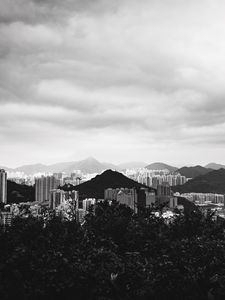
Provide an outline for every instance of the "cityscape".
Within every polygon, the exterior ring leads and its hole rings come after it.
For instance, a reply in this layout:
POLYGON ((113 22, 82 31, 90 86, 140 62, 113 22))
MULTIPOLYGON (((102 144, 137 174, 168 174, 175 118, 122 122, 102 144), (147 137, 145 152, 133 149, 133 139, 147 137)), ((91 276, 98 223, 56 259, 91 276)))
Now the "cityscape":
POLYGON ((0 300, 225 300, 225 87, 224 83, 225 73, 225 1, 218 0, 14 0, 0 0, 0 300))
MULTIPOLYGON (((122 186, 117 186, 114 188, 109 184, 104 190, 104 197, 100 198, 95 198, 94 192, 91 198, 84 198, 76 187, 108 171, 103 169, 101 172, 91 173, 82 172, 82 170, 74 170, 71 174, 64 172, 55 173, 47 172, 33 172, 33 174, 26 174, 23 172, 7 172, 3 169, 0 170, 0 189, 1 217, 0 221, 2 225, 10 225, 13 217, 21 216, 28 217, 28 212, 35 217, 41 217, 44 211, 48 210, 53 211, 57 214, 64 214, 66 218, 71 218, 70 214, 73 212, 78 223, 83 223, 85 216, 91 207, 102 201, 116 201, 129 207, 136 213, 143 208, 151 208, 156 205, 164 205, 164 210, 163 217, 168 218, 174 217, 176 211, 184 212, 184 205, 179 204, 178 198, 183 198, 192 203, 204 213, 210 211, 214 212, 215 217, 225 218, 225 194, 219 193, 212 193, 197 192, 193 189, 190 193, 185 192, 181 193, 172 189, 184 185, 193 179, 181 174, 182 168, 179 169, 159 163, 154 163, 143 168, 124 169, 119 172, 133 181, 142 185, 141 188, 122 186), (19 200, 15 197, 14 202, 10 198, 10 204, 7 198, 7 180, 21 186, 28 186, 34 190, 33 199, 19 200), (166 169, 159 169, 165 166, 169 167, 166 169), (154 169, 157 165, 158 169, 154 169)), ((86 159, 88 164, 98 161, 93 158, 86 159)), ((204 169, 211 173, 213 169, 204 169)), ((114 173, 119 170, 113 170, 114 173)))

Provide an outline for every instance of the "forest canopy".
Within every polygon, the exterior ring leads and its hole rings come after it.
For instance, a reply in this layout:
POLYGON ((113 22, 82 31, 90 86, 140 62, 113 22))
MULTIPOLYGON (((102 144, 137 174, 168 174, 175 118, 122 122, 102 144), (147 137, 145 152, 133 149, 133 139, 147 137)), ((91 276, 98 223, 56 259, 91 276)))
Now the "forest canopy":
POLYGON ((198 211, 187 214, 180 214, 171 222, 167 222, 161 217, 156 217, 151 210, 145 211, 138 215, 126 206, 113 202, 110 206, 107 202, 97 203, 96 209, 86 216, 86 221, 82 226, 75 221, 66 221, 54 216, 47 220, 30 217, 26 219, 18 218, 13 221, 12 226, 0 229, 0 299, 91 299, 95 300, 128 299, 225 299, 225 227, 223 221, 215 221, 210 214, 204 216, 198 211))

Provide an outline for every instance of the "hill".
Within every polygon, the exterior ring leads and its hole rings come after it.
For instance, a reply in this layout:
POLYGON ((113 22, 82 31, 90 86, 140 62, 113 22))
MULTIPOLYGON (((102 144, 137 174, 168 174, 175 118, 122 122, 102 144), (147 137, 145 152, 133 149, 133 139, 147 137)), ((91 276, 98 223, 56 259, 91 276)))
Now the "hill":
POLYGON ((82 173, 99 173, 107 169, 108 166, 112 166, 110 163, 109 165, 106 163, 102 163, 95 159, 95 158, 90 157, 86 159, 81 161, 76 162, 72 164, 68 167, 63 170, 64 172, 69 173, 73 172, 73 170, 81 170, 82 173))
POLYGON ((214 163, 210 163, 206 165, 205 168, 210 168, 214 170, 219 170, 217 169, 225 168, 225 165, 214 163))
POLYGON ((193 212, 194 211, 199 211, 198 207, 192 202, 187 199, 183 197, 177 197, 178 199, 178 205, 183 205, 184 207, 184 209, 185 213, 189 214, 193 212))
POLYGON ((78 191, 81 199, 88 198, 104 199, 104 190, 108 188, 122 188, 120 187, 129 188, 136 188, 147 187, 135 181, 130 179, 117 171, 107 170, 106 171, 92 179, 88 181, 74 187, 75 186, 64 186, 63 189, 66 190, 71 189, 69 190, 74 189, 78 191))
POLYGON ((212 171, 212 169, 203 167, 199 165, 191 167, 183 167, 175 171, 177 172, 181 174, 181 175, 186 177, 188 178, 192 178, 192 179, 198 176, 207 174, 208 173, 211 171, 212 171))
POLYGON ((47 171, 47 166, 43 164, 34 164, 30 165, 24 165, 16 168, 12 171, 19 172, 23 172, 28 175, 37 173, 42 172, 47 172, 46 169, 47 171))
POLYGON ((4 166, 3 167, 1 164, 0 169, 6 170, 4 171, 8 172, 14 171, 14 169, 4 166))
POLYGON ((171 166, 161 162, 156 162, 154 163, 153 163, 149 165, 148 164, 145 168, 149 169, 150 170, 166 170, 164 169, 170 170, 168 171, 172 173, 178 169, 178 168, 171 166))
MULTIPOLYGON (((23 172, 28 175, 32 175, 39 172, 45 173, 49 172, 54 173, 64 172, 68 174, 72 173, 75 170, 80 170, 83 174, 90 173, 99 173, 109 168, 115 169, 119 168, 113 165, 114 164, 106 163, 107 162, 102 163, 95 159, 95 158, 90 157, 88 158, 80 161, 64 162, 48 165, 41 164, 25 165, 19 167, 14 169, 10 169, 10 171, 16 171, 23 172)), ((4 169, 8 170, 8 167, 4 169)))
POLYGON ((35 190, 33 186, 30 186, 18 184, 9 180, 7 182, 7 204, 15 203, 26 202, 31 201, 32 203, 35 199, 35 190))
POLYGON ((148 164, 144 162, 125 162, 127 163, 122 163, 117 166, 121 169, 136 169, 143 168, 148 164))
POLYGON ((208 173, 204 175, 201 175, 189 181, 183 185, 171 187, 174 192, 187 193, 191 192, 202 193, 217 193, 224 194, 225 192, 225 169, 218 169, 220 170, 215 170, 208 173))

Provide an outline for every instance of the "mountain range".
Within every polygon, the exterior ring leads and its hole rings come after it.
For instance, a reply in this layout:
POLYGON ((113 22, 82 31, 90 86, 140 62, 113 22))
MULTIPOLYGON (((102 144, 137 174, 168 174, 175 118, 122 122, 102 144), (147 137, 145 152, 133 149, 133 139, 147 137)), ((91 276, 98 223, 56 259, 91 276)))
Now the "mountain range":
POLYGON ((221 168, 225 169, 225 165, 216 163, 210 163, 206 165, 205 168, 209 168, 215 170, 221 169, 221 168))
MULTIPOLYGON (((123 163, 116 165, 111 163, 105 162, 100 162, 93 157, 89 157, 89 158, 79 161, 62 162, 54 164, 49 165, 39 164, 24 165, 13 169, 14 168, 0 167, 9 172, 23 172, 28 175, 32 175, 36 173, 48 173, 46 172, 54 173, 65 172, 67 175, 75 171, 73 170, 80 170, 83 174, 90 173, 100 173, 105 170, 110 169, 120 171, 126 169, 135 169, 147 167, 147 163, 145 162, 138 161, 123 163)), ((161 163, 161 164, 157 163, 158 168, 155 169, 160 169, 160 165, 162 169, 169 168, 169 170, 173 170, 178 169, 167 165, 161 163)))
POLYGON ((64 173, 69 174, 77 170, 81 170, 82 173, 100 173, 105 170, 110 168, 111 169, 119 169, 118 167, 110 163, 102 162, 100 162, 94 158, 90 157, 88 158, 80 161, 64 162, 48 165, 40 164, 24 165, 13 169, 12 168, 2 167, 4 169, 9 172, 23 172, 28 175, 32 175, 36 173, 46 173, 48 172, 53 173, 66 172, 64 173))
POLYGON ((214 169, 212 169, 203 167, 199 165, 191 167, 186 167, 186 166, 181 168, 177 170, 176 171, 176 172, 181 174, 181 175, 186 177, 187 178, 193 178, 191 179, 198 177, 196 176, 204 175, 208 173, 214 169))
POLYGON ((177 167, 174 167, 161 162, 156 162, 151 164, 150 164, 146 166, 147 169, 152 170, 166 170, 166 169, 170 172, 172 173, 178 169, 177 167))
POLYGON ((218 170, 214 170, 204 175, 197 176, 197 177, 190 180, 183 185, 171 187, 174 192, 187 193, 193 192, 200 193, 212 193, 225 194, 225 169, 223 168, 222 168, 218 170))
POLYGON ((66 172, 64 173, 69 174, 76 170, 80 170, 83 174, 90 173, 100 173, 107 169, 111 169, 119 171, 126 169, 131 169, 146 168, 150 170, 157 170, 168 169, 171 173, 178 172, 187 177, 192 178, 200 175, 205 174, 212 169, 216 170, 221 168, 225 168, 225 165, 218 164, 214 163, 209 164, 204 167, 200 166, 190 167, 184 167, 179 169, 176 167, 166 164, 162 162, 157 162, 150 164, 145 163, 147 162, 138 161, 123 163, 116 165, 111 163, 105 162, 100 162, 92 157, 79 161, 61 162, 49 165, 41 164, 42 163, 28 165, 24 165, 16 168, 0 167, 4 169, 9 172, 23 172, 27 175, 32 175, 36 173, 51 173, 66 172))

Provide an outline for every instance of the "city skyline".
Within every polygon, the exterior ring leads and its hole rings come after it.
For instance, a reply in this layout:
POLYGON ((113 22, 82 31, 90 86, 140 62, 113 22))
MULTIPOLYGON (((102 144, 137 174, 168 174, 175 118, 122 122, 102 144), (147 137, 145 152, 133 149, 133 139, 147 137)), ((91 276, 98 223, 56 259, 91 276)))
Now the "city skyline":
POLYGON ((225 7, 225 3, 219 0, 180 1, 176 0, 164 1, 160 0, 142 1, 133 0, 109 1, 103 0, 87 1, 31 0, 5 0, 0 3, 0 150, 0 165, 10 167, 36 163, 50 164, 62 161, 76 161, 92 155, 101 161, 116 163, 131 161, 144 161, 148 163, 160 161, 177 166, 200 164, 204 165, 211 162, 225 163, 223 155, 225 148, 224 132, 225 128, 224 75, 224 58, 225 44, 222 38, 225 32, 225 22, 223 14, 225 7))

